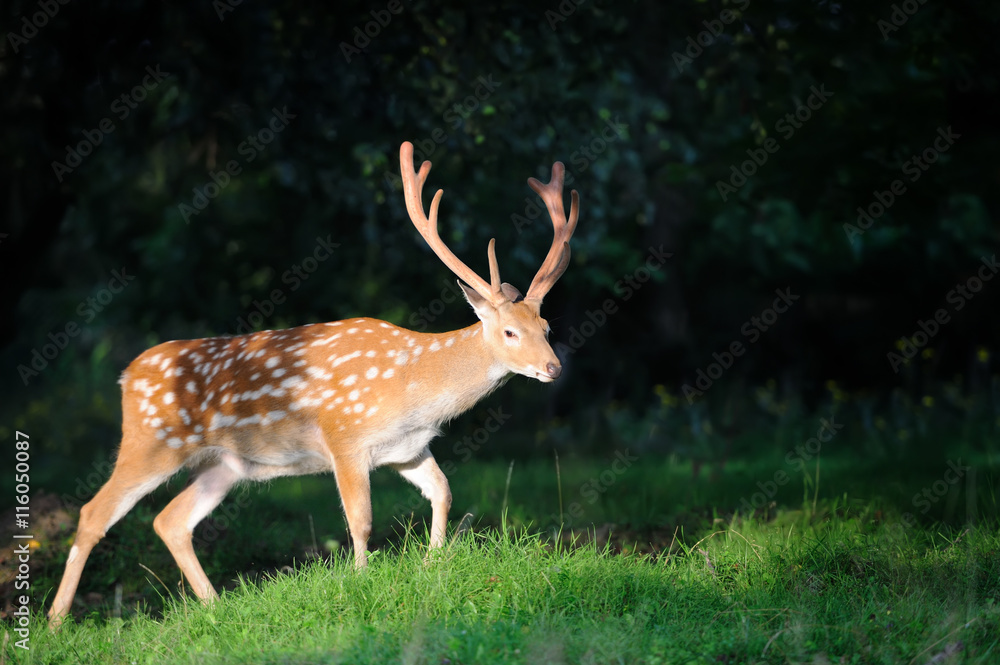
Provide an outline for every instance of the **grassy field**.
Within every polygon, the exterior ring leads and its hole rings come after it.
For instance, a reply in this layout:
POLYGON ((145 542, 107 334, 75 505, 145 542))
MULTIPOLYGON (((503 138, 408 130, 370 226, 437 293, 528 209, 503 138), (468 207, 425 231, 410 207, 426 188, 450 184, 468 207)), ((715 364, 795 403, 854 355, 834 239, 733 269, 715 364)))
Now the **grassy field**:
MULTIPOLYGON (((450 471, 454 499, 449 547, 427 556, 425 529, 430 510, 412 489, 391 473, 378 472, 373 479, 376 531, 370 569, 358 574, 351 564, 333 478, 294 478, 239 490, 195 533, 205 571, 224 590, 221 602, 205 608, 180 590, 177 568, 151 529, 152 518, 184 479, 142 502, 100 545, 85 569, 73 621, 53 636, 35 616, 30 651, 13 648, 11 632, 1 651, 3 663, 632 663, 1000 663, 1000 537, 997 489, 1000 461, 979 451, 930 452, 900 460, 845 451, 803 464, 780 455, 696 471, 690 463, 624 452, 602 459, 466 462, 450 471)), ((38 608, 57 583, 74 525, 72 511, 57 511, 50 530, 33 553, 33 587, 38 608)))

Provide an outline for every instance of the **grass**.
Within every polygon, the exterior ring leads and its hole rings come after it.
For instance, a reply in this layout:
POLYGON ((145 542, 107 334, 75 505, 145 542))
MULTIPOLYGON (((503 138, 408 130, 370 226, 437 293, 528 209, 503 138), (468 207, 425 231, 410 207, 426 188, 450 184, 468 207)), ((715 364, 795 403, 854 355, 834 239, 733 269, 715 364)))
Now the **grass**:
MULTIPOLYGON (((632 461, 561 459, 558 484, 553 460, 510 464, 469 461, 450 474, 455 501, 449 547, 429 555, 425 547, 429 508, 395 475, 379 472, 373 479, 376 528, 370 569, 360 574, 352 569, 332 478, 297 478, 242 490, 196 532, 199 554, 211 579, 228 589, 220 602, 206 608, 178 590, 179 573, 150 527, 152 518, 180 483, 143 503, 107 536, 85 569, 75 620, 53 636, 35 616, 30 652, 3 645, 1 662, 24 663, 595 663, 774 663, 797 662, 893 663, 1000 662, 1000 540, 996 486, 1000 464, 989 455, 952 452, 974 470, 946 483, 949 455, 927 454, 905 461, 859 457, 845 450, 799 468, 779 456, 692 475, 692 465, 667 458, 632 461), (453 533, 465 511, 472 528, 453 533), (122 604, 113 602, 115 585, 122 588, 122 604), (934 501, 916 499, 926 487, 934 501), (780 471, 788 481, 769 485, 780 471)), ((38 598, 57 584, 73 524, 37 548, 33 582, 38 598)))

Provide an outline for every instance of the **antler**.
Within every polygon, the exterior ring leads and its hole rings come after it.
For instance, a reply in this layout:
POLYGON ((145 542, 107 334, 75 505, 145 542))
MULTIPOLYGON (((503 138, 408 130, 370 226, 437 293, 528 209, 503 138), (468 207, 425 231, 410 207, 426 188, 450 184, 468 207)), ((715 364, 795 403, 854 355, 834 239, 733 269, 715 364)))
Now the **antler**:
POLYGON ((406 207, 412 222, 433 251, 448 268, 483 297, 496 305, 506 301, 506 296, 502 293, 497 260, 495 254, 495 239, 490 239, 488 254, 490 273, 490 284, 486 282, 464 263, 447 247, 438 234, 437 221, 437 211, 444 191, 440 188, 435 194, 430 207, 430 218, 425 215, 422 202, 422 189, 432 165, 430 161, 424 161, 421 165, 419 173, 414 173, 413 160, 413 145, 409 141, 401 143, 400 152, 400 162, 406 207))
POLYGON ((525 300, 535 300, 540 302, 568 267, 571 255, 569 241, 573 234, 578 220, 579 206, 579 196, 576 190, 571 191, 572 200, 569 220, 566 219, 563 198, 564 166, 561 162, 555 162, 552 167, 550 182, 544 185, 533 177, 528 179, 528 184, 543 200, 548 210, 554 229, 554 240, 546 258, 528 289, 525 300))

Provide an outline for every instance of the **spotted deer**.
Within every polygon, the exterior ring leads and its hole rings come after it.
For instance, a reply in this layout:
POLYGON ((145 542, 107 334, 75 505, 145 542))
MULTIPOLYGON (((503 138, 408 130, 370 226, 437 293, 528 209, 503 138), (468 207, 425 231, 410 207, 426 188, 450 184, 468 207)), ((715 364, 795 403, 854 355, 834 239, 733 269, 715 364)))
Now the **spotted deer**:
POLYGON ((479 322, 460 330, 433 334, 413 332, 380 320, 360 318, 238 336, 167 342, 151 348, 134 360, 122 374, 123 437, 111 478, 82 509, 77 531, 49 617, 55 627, 68 612, 91 549, 139 500, 183 468, 191 469, 191 483, 161 511, 152 523, 196 595, 206 602, 218 597, 192 549, 192 531, 238 482, 333 471, 353 543, 356 567, 365 567, 372 517, 369 475, 374 468, 389 465, 415 485, 432 504, 431 548, 443 545, 451 496, 448 482, 428 448, 443 423, 465 412, 515 373, 549 383, 561 375, 561 366, 547 340, 550 325, 539 315, 542 299, 570 264, 569 242, 578 220, 579 196, 574 189, 568 221, 563 207, 564 164, 555 162, 548 185, 529 177, 528 184, 544 201, 554 227, 554 242, 525 295, 500 280, 493 239, 488 245, 489 283, 465 265, 444 243, 437 232, 437 216, 443 190, 437 190, 426 216, 421 193, 432 164, 426 160, 415 174, 412 144, 404 142, 399 151, 406 208, 413 224, 439 259, 454 273, 479 322))

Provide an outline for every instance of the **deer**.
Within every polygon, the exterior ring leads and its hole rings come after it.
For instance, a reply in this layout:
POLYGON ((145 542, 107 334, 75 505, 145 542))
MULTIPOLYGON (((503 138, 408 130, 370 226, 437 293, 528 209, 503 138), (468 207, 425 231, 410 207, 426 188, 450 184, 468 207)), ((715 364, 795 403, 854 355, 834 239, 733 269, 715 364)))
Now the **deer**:
POLYGON ((500 279, 493 238, 488 244, 489 283, 473 271, 450 250, 438 234, 437 214, 444 190, 437 190, 426 215, 421 192, 432 165, 426 160, 415 173, 412 143, 403 142, 398 153, 407 215, 436 257, 459 278, 458 284, 479 321, 463 329, 440 333, 414 332, 381 320, 360 318, 231 336, 164 342, 142 353, 121 373, 122 437, 111 476, 91 500, 81 508, 77 530, 49 616, 49 625, 56 629, 70 610, 87 558, 97 543, 139 500, 185 468, 190 471, 189 484, 155 517, 153 524, 197 598, 208 604, 218 597, 193 548, 193 529, 217 507, 235 484, 288 476, 332 472, 338 489, 358 570, 367 567, 367 544, 372 528, 370 471, 388 465, 419 490, 432 506, 429 548, 443 546, 452 498, 449 483, 428 447, 444 423, 467 411, 516 373, 547 384, 559 378, 563 368, 548 341, 549 325, 539 312, 544 297, 567 269, 571 256, 569 242, 578 221, 579 194, 573 189, 569 219, 564 211, 564 165, 555 161, 548 184, 529 177, 528 185, 544 202, 554 229, 553 243, 525 295, 500 279))

